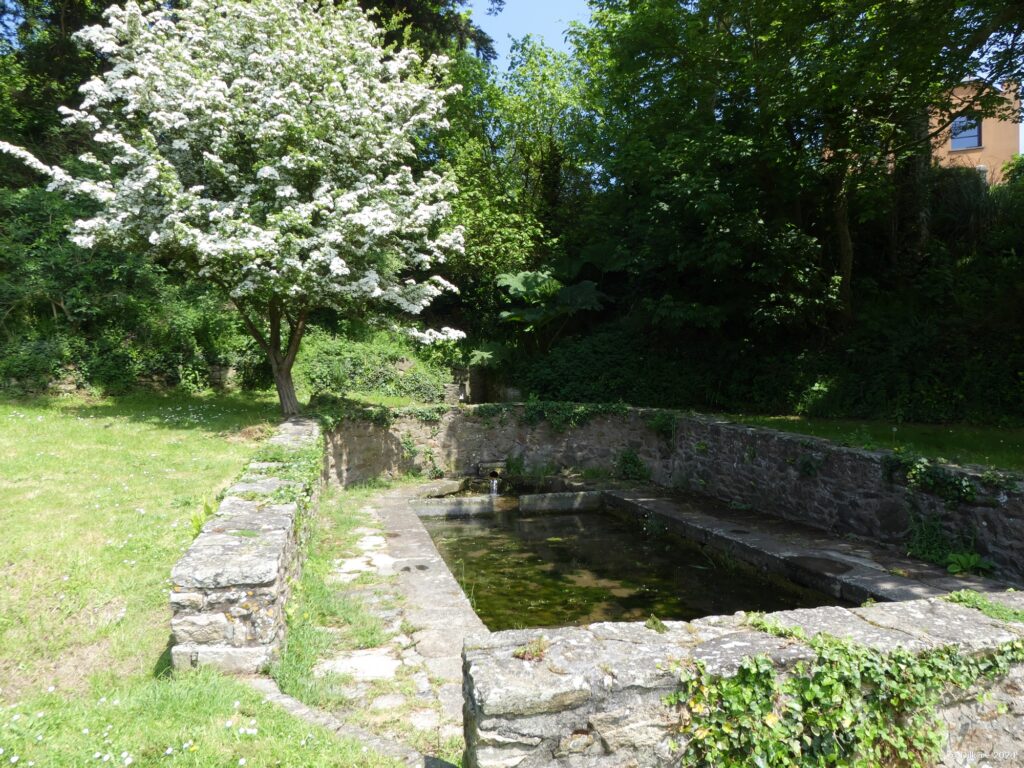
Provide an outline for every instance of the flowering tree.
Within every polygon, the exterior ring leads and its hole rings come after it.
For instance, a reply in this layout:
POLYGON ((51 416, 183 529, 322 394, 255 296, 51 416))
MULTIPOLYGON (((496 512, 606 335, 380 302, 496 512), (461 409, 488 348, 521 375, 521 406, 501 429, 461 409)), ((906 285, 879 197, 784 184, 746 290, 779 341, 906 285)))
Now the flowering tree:
POLYGON ((461 248, 461 231, 443 229, 455 185, 442 174, 414 172, 417 136, 443 123, 444 93, 435 87, 443 59, 422 60, 412 51, 385 52, 377 29, 352 2, 313 3, 302 0, 189 0, 184 5, 140 7, 134 1, 107 11, 107 25, 85 28, 77 37, 110 61, 108 72, 82 85, 83 102, 78 109, 61 108, 66 122, 84 127, 91 135, 95 150, 80 159, 91 169, 83 178, 44 164, 20 148, 0 143, 0 148, 51 177, 51 187, 96 201, 96 215, 74 223, 71 239, 85 247, 146 248, 192 277, 218 286, 232 300, 248 330, 268 356, 284 414, 299 412, 291 372, 311 308, 324 305, 350 310, 419 312, 440 292, 454 287, 426 271, 448 253, 461 248))

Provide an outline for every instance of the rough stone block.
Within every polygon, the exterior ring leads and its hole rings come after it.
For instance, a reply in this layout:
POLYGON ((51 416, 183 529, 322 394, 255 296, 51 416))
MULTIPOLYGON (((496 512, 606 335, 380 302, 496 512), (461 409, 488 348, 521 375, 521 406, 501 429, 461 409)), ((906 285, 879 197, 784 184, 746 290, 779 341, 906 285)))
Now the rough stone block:
POLYGON ((170 601, 172 609, 176 612, 181 611, 198 611, 204 606, 204 594, 197 592, 178 592, 172 591, 170 594, 170 601))
POLYGON ((175 645, 171 651, 173 668, 180 669, 201 666, 210 666, 229 674, 255 674, 264 670, 276 655, 276 648, 270 646, 236 647, 225 645, 190 644, 175 645))
POLYGON ((812 609, 800 609, 771 613, 765 617, 767 621, 776 623, 785 628, 797 628, 802 630, 809 639, 822 634, 850 641, 882 651, 889 651, 898 648, 916 648, 924 646, 918 639, 906 633, 873 625, 846 609, 839 607, 824 607, 812 609))
POLYGON ((234 633, 234 624, 222 613, 177 616, 172 619, 171 628, 176 642, 180 644, 187 643, 215 645, 230 642, 234 633))

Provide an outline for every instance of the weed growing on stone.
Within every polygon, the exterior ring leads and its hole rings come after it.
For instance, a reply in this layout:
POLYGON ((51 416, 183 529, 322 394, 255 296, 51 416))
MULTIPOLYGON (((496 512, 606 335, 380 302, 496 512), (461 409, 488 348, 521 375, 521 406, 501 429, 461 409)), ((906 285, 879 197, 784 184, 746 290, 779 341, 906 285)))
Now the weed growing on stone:
POLYGON ((645 623, 645 627, 660 634, 667 633, 668 629, 664 622, 656 616, 652 614, 645 623))
POLYGON ((513 650, 512 655, 515 658, 526 661, 539 661, 543 659, 550 646, 549 640, 543 636, 539 636, 526 644, 513 650))
POLYGON ((657 435, 665 440, 670 440, 674 439, 679 419, 678 412, 659 410, 649 415, 645 420, 646 425, 657 435))
POLYGON ((996 620, 1009 622, 1024 623, 1024 610, 1014 609, 994 601, 990 597, 972 590, 962 590, 948 594, 945 599, 951 602, 973 608, 996 620))
POLYGON ((651 476, 650 470, 634 450, 627 448, 620 453, 616 463, 616 473, 618 477, 624 480, 635 482, 646 482, 650 480, 651 476))

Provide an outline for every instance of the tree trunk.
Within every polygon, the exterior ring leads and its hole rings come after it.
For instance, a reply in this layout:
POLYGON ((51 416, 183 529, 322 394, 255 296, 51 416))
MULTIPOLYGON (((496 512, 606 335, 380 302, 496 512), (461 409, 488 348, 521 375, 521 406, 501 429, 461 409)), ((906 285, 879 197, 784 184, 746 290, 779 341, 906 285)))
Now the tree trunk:
POLYGON ((270 301, 266 315, 269 325, 269 335, 265 335, 254 319, 249 315, 247 307, 237 300, 235 302, 246 328, 266 354, 270 364, 282 412, 286 418, 300 414, 300 406, 298 401, 292 376, 292 369, 304 333, 307 317, 307 309, 302 309, 294 316, 287 314, 277 299, 270 301), (282 320, 287 320, 289 326, 287 342, 282 346, 282 320))
POLYGON ((300 407, 296 394, 290 365, 286 367, 279 367, 271 360, 274 381, 283 415, 288 418, 300 414, 300 407))

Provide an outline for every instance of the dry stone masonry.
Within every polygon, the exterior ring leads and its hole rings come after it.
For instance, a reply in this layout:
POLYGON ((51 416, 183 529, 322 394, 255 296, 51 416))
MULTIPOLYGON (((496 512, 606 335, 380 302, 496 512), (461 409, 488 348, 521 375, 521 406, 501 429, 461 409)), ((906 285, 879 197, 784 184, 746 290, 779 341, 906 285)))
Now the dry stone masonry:
POLYGON ((742 425, 713 417, 678 414, 670 436, 654 428, 660 412, 647 409, 624 409, 621 414, 598 415, 578 427, 559 431, 546 422, 524 424, 524 407, 462 406, 443 414, 439 420, 423 421, 413 416, 399 416, 388 427, 350 419, 328 435, 329 475, 342 485, 414 469, 460 474, 473 473, 480 462, 515 459, 531 467, 613 470, 624 451, 632 451, 650 471, 652 482, 663 486, 696 491, 738 507, 749 508, 839 534, 851 533, 894 544, 907 540, 913 515, 933 515, 951 535, 973 537, 975 550, 996 563, 998 576, 1024 581, 1024 494, 1019 481, 996 482, 979 468, 946 466, 941 469, 951 482, 966 483, 977 493, 952 505, 939 495, 910 487, 890 452, 853 449, 817 438, 742 425))
POLYGON ((172 663, 179 668, 208 664, 230 673, 254 673, 264 668, 274 657, 282 642, 285 629, 284 610, 291 584, 301 561, 298 538, 300 508, 296 502, 279 503, 282 490, 294 491, 287 496, 305 498, 318 492, 318 487, 303 487, 320 479, 293 480, 288 455, 299 456, 320 444, 320 429, 314 420, 292 419, 281 425, 268 444, 280 447, 282 461, 250 463, 245 474, 228 489, 217 510, 172 570, 172 663))
MULTIPOLYGON (((464 653, 466 768, 660 768, 678 764, 686 739, 680 736, 680 713, 664 701, 680 684, 673 666, 688 660, 701 661, 710 675, 732 677, 743 659, 758 656, 768 657, 781 675, 815 655, 804 641, 753 630, 740 615, 685 622, 667 622, 660 632, 639 623, 600 623, 584 627, 506 631, 469 638, 464 653), (517 651, 534 643, 544 650, 540 658, 526 660, 517 651)), ((802 629, 808 639, 823 633, 884 651, 900 648, 922 651, 952 644, 976 654, 994 651, 1002 644, 1024 638, 1024 624, 996 621, 975 610, 936 598, 847 609, 837 607, 783 611, 766 617, 777 626, 802 629)), ((941 765, 948 768, 985 765, 991 768, 1016 768, 1024 763, 1024 669, 1013 666, 1008 674, 986 685, 948 694, 937 714, 949 735, 941 765)), ((1024 594, 1008 593, 989 596, 1016 609, 1024 608, 1024 594)))

